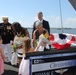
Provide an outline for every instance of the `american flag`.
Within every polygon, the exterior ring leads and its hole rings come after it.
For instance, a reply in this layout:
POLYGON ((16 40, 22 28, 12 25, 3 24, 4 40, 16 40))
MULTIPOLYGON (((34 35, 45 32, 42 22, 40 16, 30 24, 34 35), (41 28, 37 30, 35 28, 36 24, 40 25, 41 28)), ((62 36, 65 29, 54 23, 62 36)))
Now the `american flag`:
POLYGON ((71 45, 76 42, 76 35, 64 33, 59 34, 57 33, 53 33, 55 34, 50 34, 51 38, 50 39, 52 46, 53 46, 57 49, 60 50, 70 48, 71 45))

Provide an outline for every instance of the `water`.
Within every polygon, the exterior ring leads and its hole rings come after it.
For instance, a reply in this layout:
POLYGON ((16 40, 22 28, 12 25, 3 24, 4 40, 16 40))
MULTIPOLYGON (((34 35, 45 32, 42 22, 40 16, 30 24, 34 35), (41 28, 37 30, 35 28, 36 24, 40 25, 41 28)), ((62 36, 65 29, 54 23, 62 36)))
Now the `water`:
MULTIPOLYGON (((75 34, 76 36, 76 29, 72 28, 74 29, 63 29, 64 33, 75 34)), ((53 33, 62 33, 62 30, 60 29, 50 29, 50 32, 53 33)), ((30 37, 32 37, 32 28, 28 28, 29 34, 30 32, 30 37)))

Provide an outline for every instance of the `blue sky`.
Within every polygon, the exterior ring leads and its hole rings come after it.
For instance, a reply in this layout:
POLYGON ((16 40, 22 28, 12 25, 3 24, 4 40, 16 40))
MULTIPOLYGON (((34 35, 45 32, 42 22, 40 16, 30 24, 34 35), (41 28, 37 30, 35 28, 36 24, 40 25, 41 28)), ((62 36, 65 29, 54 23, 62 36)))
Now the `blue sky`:
MULTIPOLYGON (((61 27, 60 14, 59 0, 0 0, 0 22, 2 22, 2 21, 1 17, 4 16, 9 16, 9 21, 12 23, 16 21, 20 22, 23 27, 32 27, 33 24, 36 19, 37 21, 37 13, 40 11, 42 11, 44 16, 44 19, 49 21, 50 27, 61 27)), ((76 28, 76 12, 72 6, 69 2, 68 0, 61 0, 61 4, 62 16, 63 27, 65 27, 76 28)))

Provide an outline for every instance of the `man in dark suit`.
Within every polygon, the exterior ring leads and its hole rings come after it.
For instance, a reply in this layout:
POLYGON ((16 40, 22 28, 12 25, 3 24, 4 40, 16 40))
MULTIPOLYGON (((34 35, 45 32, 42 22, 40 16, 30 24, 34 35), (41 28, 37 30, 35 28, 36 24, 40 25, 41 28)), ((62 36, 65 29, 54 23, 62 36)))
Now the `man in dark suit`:
MULTIPOLYGON (((41 12, 38 13, 38 18, 41 23, 43 24, 43 28, 45 28, 48 32, 50 35, 50 29, 49 22, 43 19, 43 13, 41 12)), ((33 39, 33 33, 36 28, 36 22, 38 21, 35 21, 33 26, 32 37, 33 39)))

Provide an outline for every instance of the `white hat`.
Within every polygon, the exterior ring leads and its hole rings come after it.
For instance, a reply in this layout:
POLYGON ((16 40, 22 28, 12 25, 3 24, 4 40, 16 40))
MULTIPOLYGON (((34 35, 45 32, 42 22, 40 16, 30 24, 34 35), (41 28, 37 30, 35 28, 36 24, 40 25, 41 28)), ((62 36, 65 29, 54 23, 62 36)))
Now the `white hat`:
POLYGON ((3 16, 2 19, 3 21, 8 19, 8 16, 3 16))

